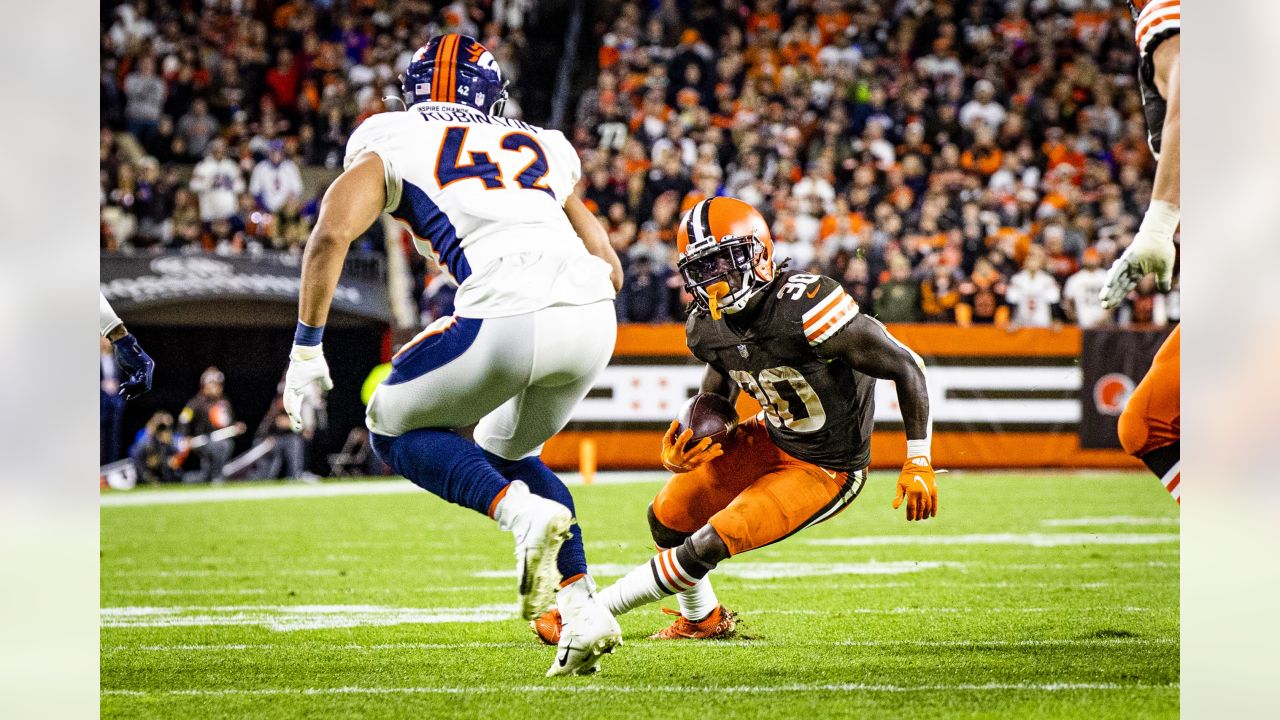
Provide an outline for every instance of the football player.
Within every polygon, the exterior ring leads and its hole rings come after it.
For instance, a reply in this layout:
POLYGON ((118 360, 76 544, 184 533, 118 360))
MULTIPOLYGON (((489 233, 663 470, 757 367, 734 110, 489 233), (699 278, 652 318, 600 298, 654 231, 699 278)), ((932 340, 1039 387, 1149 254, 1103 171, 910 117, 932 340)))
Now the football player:
POLYGON ((100 292, 100 335, 112 343, 114 361, 126 377, 120 384, 119 394, 126 400, 132 400, 151 389, 154 371, 154 361, 141 347, 137 340, 128 330, 111 306, 105 295, 100 292))
MULTIPOLYGON (((1140 56, 1138 80, 1148 128, 1148 143, 1157 163, 1150 205, 1129 247, 1113 265, 1101 296, 1105 308, 1117 307, 1142 278, 1154 272, 1160 291, 1171 289, 1176 253, 1174 238, 1180 218, 1180 0, 1129 0, 1128 4, 1135 23, 1135 38, 1140 56)), ((1118 421, 1118 436, 1126 452, 1144 461, 1180 506, 1180 325, 1174 329, 1158 351, 1149 370, 1128 401, 1118 421)))
MULTIPOLYGON (((659 553, 600 594, 612 613, 620 614, 675 593, 681 612, 673 624, 652 637, 660 639, 725 637, 732 634, 736 618, 718 602, 707 573, 726 559, 781 540, 838 514, 857 497, 866 479, 874 410, 874 385, 877 378, 894 380, 908 439, 907 457, 899 477, 893 507, 898 509, 905 499, 907 521, 927 520, 938 513, 938 495, 930 453, 930 411, 923 361, 895 339, 880 322, 861 313, 856 302, 835 281, 824 276, 775 270, 771 236, 763 217, 746 202, 720 196, 699 203, 683 216, 677 231, 678 268, 695 303, 686 325, 688 347, 706 366, 701 390, 734 401, 740 391, 746 391, 764 407, 760 414, 742 423, 722 446, 707 438, 690 447, 691 429, 677 435, 674 422, 663 439, 662 463, 673 475, 648 508, 648 522, 659 553)), ((533 624, 544 642, 555 639, 558 623, 554 609, 533 624)))
POLYGON ((602 227, 572 192, 581 172, 579 157, 561 133, 502 116, 506 87, 493 55, 471 37, 450 34, 434 37, 416 52, 402 79, 407 111, 376 114, 358 127, 348 141, 343 173, 328 189, 304 253, 298 326, 286 378, 285 409, 298 430, 305 388, 312 383, 332 388, 321 340, 330 305, 349 245, 386 211, 412 234, 416 247, 457 279, 456 314, 436 321, 395 354, 389 374, 368 402, 367 421, 375 451, 392 469, 441 498, 486 515, 515 535, 521 614, 530 619, 556 602, 564 613, 565 631, 549 675, 587 674, 622 640, 617 623, 595 596, 568 488, 538 457, 544 441, 561 429, 611 357, 616 335, 614 296, 621 283, 621 267, 602 227), (474 425, 473 441, 457 431, 474 425))

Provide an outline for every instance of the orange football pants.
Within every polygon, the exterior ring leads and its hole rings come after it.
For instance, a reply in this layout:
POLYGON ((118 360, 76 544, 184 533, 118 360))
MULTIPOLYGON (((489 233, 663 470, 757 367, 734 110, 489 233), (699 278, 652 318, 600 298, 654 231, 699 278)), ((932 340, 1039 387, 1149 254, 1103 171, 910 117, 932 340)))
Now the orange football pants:
POLYGON ((1131 455, 1140 457, 1155 449, 1172 444, 1180 439, 1180 324, 1170 334, 1157 352, 1150 368, 1129 399, 1118 421, 1117 430, 1122 447, 1131 455))
POLYGON ((681 533, 693 533, 709 523, 725 543, 731 555, 774 543, 804 528, 835 516, 855 499, 865 480, 865 470, 852 473, 830 471, 788 455, 772 441, 762 419, 758 416, 742 423, 724 447, 724 455, 689 472, 672 476, 653 502, 654 516, 665 526, 681 533))

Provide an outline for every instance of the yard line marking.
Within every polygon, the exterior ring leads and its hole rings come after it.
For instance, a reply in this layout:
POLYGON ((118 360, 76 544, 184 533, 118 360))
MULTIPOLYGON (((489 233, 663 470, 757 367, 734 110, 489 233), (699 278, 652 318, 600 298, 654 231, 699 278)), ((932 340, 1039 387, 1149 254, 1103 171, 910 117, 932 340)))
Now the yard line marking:
POLYGON ((1170 568, 1179 568, 1181 563, 1161 561, 1104 563, 1099 562, 1061 563, 1007 563, 980 561, 969 562, 970 566, 989 568, 999 568, 1007 570, 1070 570, 1103 568, 1110 569, 1170 568))
MULTIPOLYGON (((680 645, 682 649, 737 647, 940 647, 957 648, 1069 646, 1094 647, 1133 645, 1176 645, 1181 641, 1177 638, 1120 638, 1064 638, 1005 640, 856 640, 827 642, 743 640, 720 640, 680 645)), ((221 652, 256 650, 288 652, 310 649, 322 649, 326 651, 362 651, 494 649, 508 648, 544 652, 546 647, 531 640, 524 642, 395 643, 371 644, 292 644, 124 645, 103 647, 103 652, 111 653, 128 652, 221 652)), ((629 652, 637 650, 667 650, 671 644, 658 642, 640 642, 629 645, 629 652)))
POLYGON ((1176 517, 1130 516, 1110 516, 1103 517, 1054 518, 1042 520, 1041 525, 1048 527, 1078 527, 1124 525, 1139 526, 1162 525, 1180 525, 1180 519, 1176 517))
POLYGON ((1036 547, 1052 547, 1108 544, 1129 545, 1175 543, 1179 542, 1179 535, 1172 533, 1124 533, 1116 534, 1070 533, 1053 534, 1031 533, 1022 534, 1006 533, 947 535, 888 535, 835 538, 819 538, 807 540, 807 544, 817 546, 953 545, 1016 545, 1036 547))
POLYGON ((357 687, 311 688, 240 688, 145 691, 121 689, 103 689, 102 695, 140 697, 155 696, 204 697, 251 696, 401 695, 424 694, 450 695, 532 693, 605 693, 666 694, 679 693, 758 694, 804 692, 883 692, 890 693, 1024 691, 1035 692, 1062 692, 1116 690, 1175 690, 1181 688, 1179 684, 1082 683, 1061 682, 1040 684, 1026 683, 900 685, 848 683, 844 684, 801 684, 753 686, 674 686, 536 685, 501 687, 484 686, 466 687, 357 687))
MULTIPOLYGON (((102 628, 165 627, 256 626, 283 632, 300 630, 390 626, 412 624, 504 622, 515 618, 515 605, 499 604, 473 607, 448 607, 424 608, 365 605, 236 605, 214 606, 122 606, 100 608, 100 624, 102 628)), ((777 616, 900 615, 904 614, 1021 613, 1054 613, 1065 614, 1094 613, 1149 612, 1149 608, 1104 606, 1083 608, 1065 607, 922 607, 900 606, 889 608, 852 608, 838 611, 788 608, 758 608, 754 612, 777 616)))
MULTIPOLYGON (((416 494, 425 495, 419 487, 404 479, 343 481, 306 484, 223 486, 192 489, 162 489, 104 493, 100 498, 100 507, 110 507, 166 505, 212 502, 268 500, 328 497, 416 494)), ((666 479, 665 474, 652 472, 613 471, 596 473, 593 482, 603 484, 628 484, 654 482, 666 479)), ((569 485, 583 485, 580 473, 564 473, 559 476, 569 485)))
MULTIPOLYGON (((937 561, 870 561, 858 563, 755 562, 730 562, 716 567, 715 576, 757 580, 764 579, 843 575, 895 575, 942 568, 964 569, 965 563, 937 561)), ((592 564, 589 569, 594 577, 620 577, 634 569, 634 565, 602 563, 592 564)), ((515 578, 515 571, 510 569, 477 571, 473 576, 483 578, 515 578)))
POLYGON ((1045 613, 1052 612, 1066 614, 1080 612, 1150 612, 1152 608, 1131 606, 1122 607, 1108 606, 1086 607, 915 607, 902 606, 891 608, 850 608, 838 610, 800 609, 783 608, 779 609, 757 608, 754 612, 771 615, 837 616, 845 613, 887 615, 922 613, 954 614, 967 613, 1045 613))
POLYGON ((325 576, 337 576, 349 570, 343 568, 321 569, 284 569, 240 570, 196 569, 184 570, 127 570, 102 573, 103 577, 231 577, 254 576, 306 576, 310 577, 325 576))
POLYGON ((367 595, 371 594, 388 595, 412 595, 433 593, 482 592, 492 592, 507 593, 511 589, 506 585, 470 585, 466 586, 450 586, 403 588, 362 588, 358 590, 338 588, 308 588, 301 590, 293 588, 239 588, 215 590, 206 589, 159 588, 144 590, 125 590, 103 589, 101 595, 108 596, 208 596, 214 597, 229 595, 261 595, 277 593, 281 594, 292 592, 305 594, 309 596, 348 595, 367 595))
POLYGON ((301 630, 444 623, 477 623, 505 621, 515 617, 515 605, 502 604, 473 607, 433 608, 410 608, 363 605, 203 606, 139 607, 132 606, 101 608, 100 623, 102 628, 150 627, 257 626, 283 632, 301 630))

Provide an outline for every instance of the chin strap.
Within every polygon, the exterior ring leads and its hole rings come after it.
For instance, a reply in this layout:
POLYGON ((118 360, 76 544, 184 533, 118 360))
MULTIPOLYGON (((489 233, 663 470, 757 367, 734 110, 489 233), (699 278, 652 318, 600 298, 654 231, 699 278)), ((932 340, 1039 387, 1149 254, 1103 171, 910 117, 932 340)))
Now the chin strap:
POLYGON ((722 316, 719 306, 720 298, 730 292, 728 283, 724 281, 720 281, 709 286, 706 290, 708 297, 708 305, 711 317, 715 320, 720 320, 722 316))

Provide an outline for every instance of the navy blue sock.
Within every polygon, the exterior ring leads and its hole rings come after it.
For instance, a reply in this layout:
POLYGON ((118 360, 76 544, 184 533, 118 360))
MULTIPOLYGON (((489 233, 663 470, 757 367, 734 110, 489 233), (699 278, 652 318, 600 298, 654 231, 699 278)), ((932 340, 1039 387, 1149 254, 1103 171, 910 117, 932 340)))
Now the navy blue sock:
POLYGON ((396 472, 428 491, 448 501, 487 515, 494 500, 509 483, 486 459, 484 451, 472 442, 451 431, 435 429, 418 429, 397 437, 389 437, 371 433, 373 449, 382 460, 396 472))
MULTIPOLYGON (((576 515, 573 498, 568 488, 558 476, 536 456, 511 461, 485 451, 484 456, 507 480, 520 480, 526 483, 533 494, 561 503, 576 515)), ((563 580, 588 572, 580 527, 576 521, 571 528, 571 536, 563 543, 558 558, 558 567, 563 580)))

